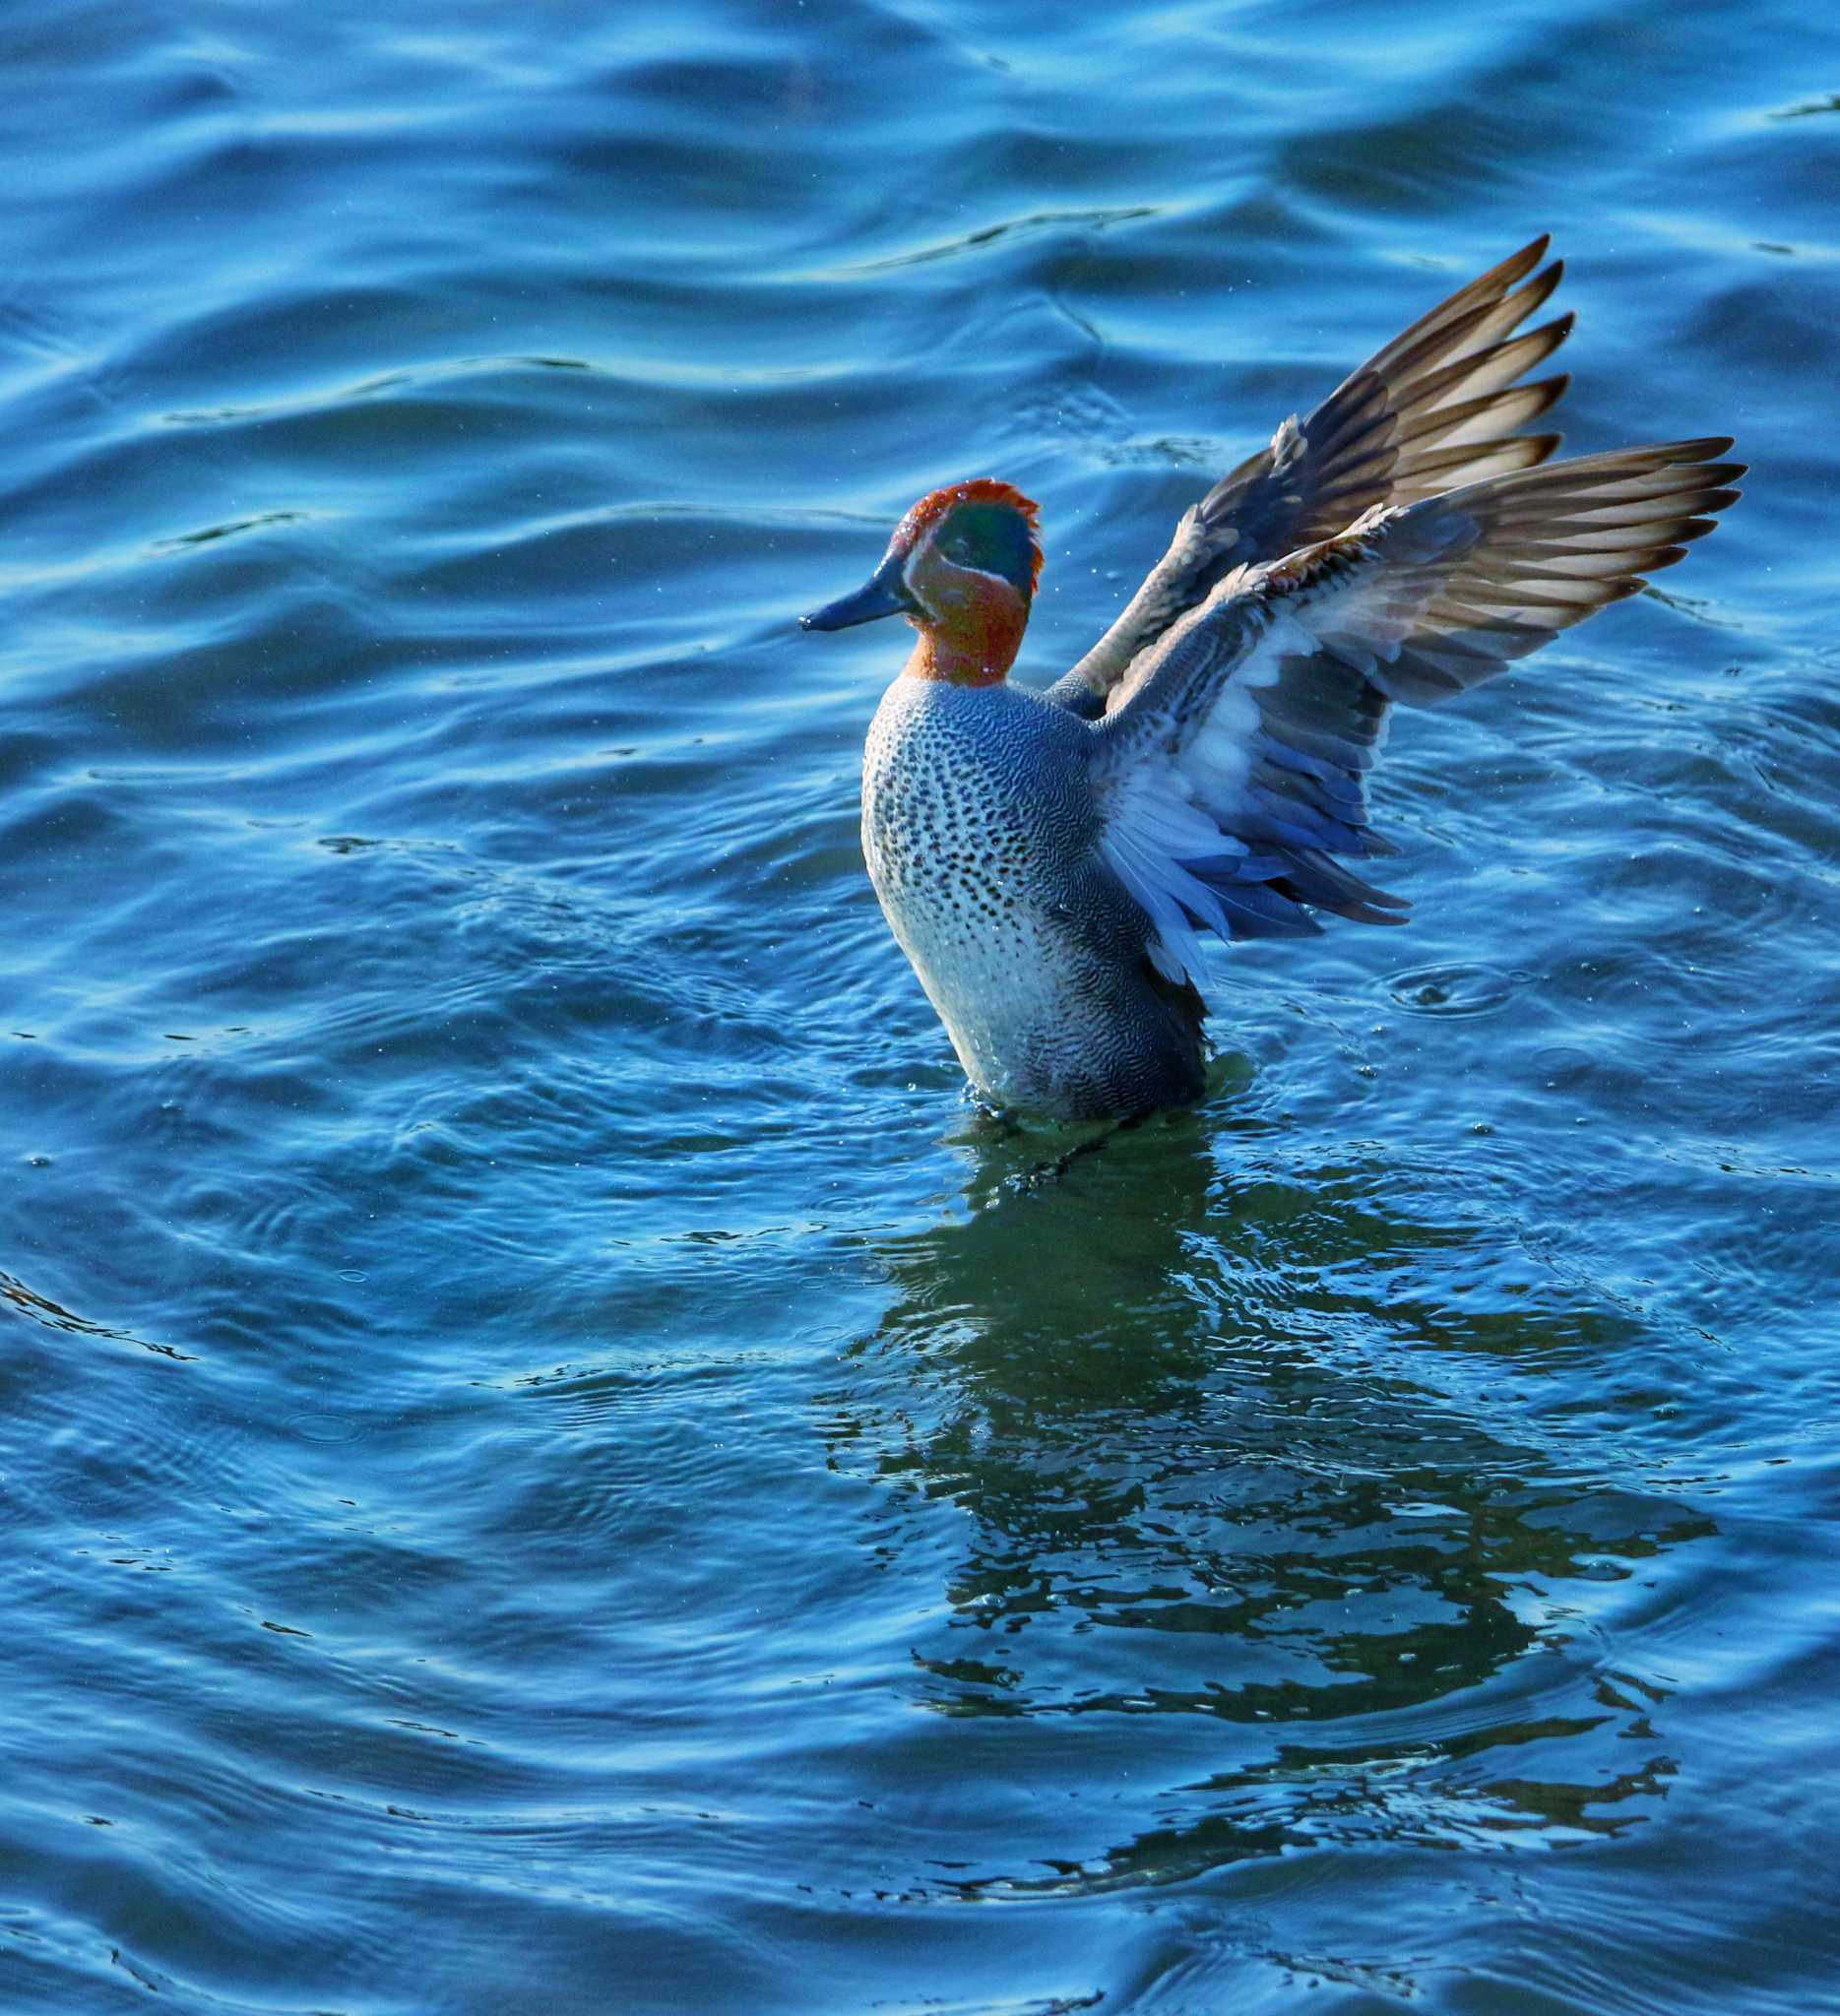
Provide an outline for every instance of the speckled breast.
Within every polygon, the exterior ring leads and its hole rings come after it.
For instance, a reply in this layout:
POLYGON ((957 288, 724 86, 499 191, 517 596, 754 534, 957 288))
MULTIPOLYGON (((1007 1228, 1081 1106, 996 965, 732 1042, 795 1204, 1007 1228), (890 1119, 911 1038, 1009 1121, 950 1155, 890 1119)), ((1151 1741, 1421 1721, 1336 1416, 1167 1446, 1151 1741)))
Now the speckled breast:
POLYGON ((1078 887, 1092 852, 1093 811, 1086 790, 1084 725, 1032 694, 1006 685, 968 689, 905 675, 885 694, 864 748, 863 841, 869 871, 888 920, 939 1014, 969 1076, 982 1092, 1002 1103, 1052 1107, 1077 1057, 1100 976, 1077 912, 1078 887))

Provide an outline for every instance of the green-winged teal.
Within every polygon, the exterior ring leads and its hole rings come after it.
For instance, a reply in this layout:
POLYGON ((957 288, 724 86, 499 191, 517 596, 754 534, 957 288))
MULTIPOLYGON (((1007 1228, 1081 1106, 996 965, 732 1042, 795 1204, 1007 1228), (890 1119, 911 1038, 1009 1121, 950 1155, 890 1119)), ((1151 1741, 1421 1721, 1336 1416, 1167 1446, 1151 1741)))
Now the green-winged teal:
POLYGON ((877 896, 980 1096, 996 1104, 1062 1119, 1125 1117, 1195 1099, 1204 1087, 1199 927, 1228 938, 1313 933, 1315 913, 1395 925, 1408 906, 1342 863, 1393 851, 1370 828, 1365 782, 1395 702, 1429 706, 1479 683, 1675 562, 1737 495, 1727 438, 1682 441, 1548 464, 1558 436, 1517 431, 1554 405, 1567 378, 1524 379, 1565 340, 1569 315, 1516 335, 1560 279, 1542 237, 1451 296, 1380 350, 1301 422, 1294 418, 1184 515, 1169 550, 1095 649, 1044 694, 1008 684, 1041 566, 1035 504, 1010 485, 983 477, 935 489, 906 513, 866 586, 801 619, 821 631, 903 613, 920 638, 876 713, 865 747, 862 841, 877 896))

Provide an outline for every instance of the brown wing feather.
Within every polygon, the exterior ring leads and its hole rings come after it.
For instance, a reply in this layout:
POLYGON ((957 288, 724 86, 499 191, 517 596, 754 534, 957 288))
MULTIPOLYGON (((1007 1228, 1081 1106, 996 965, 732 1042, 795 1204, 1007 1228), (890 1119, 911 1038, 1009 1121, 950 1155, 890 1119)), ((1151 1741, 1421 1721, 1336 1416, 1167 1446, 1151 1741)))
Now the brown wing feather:
POLYGON ((1260 564, 1339 533, 1374 506, 1412 502, 1459 483, 1536 465, 1554 452, 1558 436, 1516 432, 1554 405, 1568 382, 1562 374, 1525 385, 1516 382, 1559 346, 1571 327, 1570 315, 1513 336, 1549 298, 1564 270, 1558 261, 1536 272, 1550 240, 1544 234, 1440 303, 1367 360, 1302 421, 1286 420, 1269 445, 1223 478, 1182 520, 1169 552, 1099 644, 1048 695, 1085 715, 1113 710, 1132 678, 1132 663, 1236 567, 1260 564))
POLYGON ((1285 563, 1270 578, 1280 594, 1327 582, 1345 560, 1356 570, 1345 592, 1322 597, 1319 614, 1298 613, 1331 654, 1345 654, 1392 700, 1426 705, 1478 682, 1608 604, 1639 591, 1648 575, 1678 562, 1738 492, 1727 487, 1744 466, 1714 460, 1733 445, 1728 437, 1712 437, 1605 454, 1491 478, 1386 513, 1285 563))

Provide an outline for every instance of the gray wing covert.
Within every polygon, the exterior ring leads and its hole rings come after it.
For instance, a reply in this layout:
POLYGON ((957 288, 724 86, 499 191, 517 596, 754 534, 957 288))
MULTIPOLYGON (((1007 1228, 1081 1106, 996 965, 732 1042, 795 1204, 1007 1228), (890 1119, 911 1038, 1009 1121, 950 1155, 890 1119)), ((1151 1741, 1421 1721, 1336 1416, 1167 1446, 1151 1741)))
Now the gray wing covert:
POLYGON ((1234 938, 1314 931, 1313 909, 1367 922, 1399 922, 1406 905, 1341 864, 1394 850, 1370 830, 1366 786, 1394 703, 1430 706, 1494 674, 1600 608, 1642 588, 1644 574, 1675 563, 1740 493, 1727 486, 1743 466, 1714 461, 1732 444, 1725 438, 1666 444, 1509 472, 1409 504, 1372 511, 1348 532, 1224 581, 1209 600, 1184 616, 1145 656, 1124 704, 1094 727, 1093 779, 1105 857, 1158 928, 1151 955, 1166 974, 1198 978, 1197 926, 1234 938))

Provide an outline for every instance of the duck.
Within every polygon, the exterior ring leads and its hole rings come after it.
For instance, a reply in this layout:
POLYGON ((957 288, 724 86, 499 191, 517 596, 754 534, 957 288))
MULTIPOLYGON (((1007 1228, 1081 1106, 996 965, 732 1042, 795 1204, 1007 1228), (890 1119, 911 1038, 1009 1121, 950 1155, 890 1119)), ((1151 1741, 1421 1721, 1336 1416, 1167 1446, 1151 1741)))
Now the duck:
POLYGON ((864 585, 799 618, 814 633, 905 616, 917 640, 875 712, 864 745, 861 833, 868 873, 887 921, 944 1027, 979 1104, 1026 1122, 1130 1121, 1198 1101, 1208 1089, 1202 934, 1231 941, 1317 934, 1327 917, 1379 927, 1405 924, 1410 902, 1368 880, 1370 862, 1398 851, 1371 824, 1367 784, 1395 709, 1436 706, 1491 678, 1677 562, 1739 496, 1730 436, 1680 440, 1554 461, 1560 436, 1534 428, 1567 389, 1567 374, 1535 375, 1570 335, 1572 315, 1535 322, 1563 274, 1545 233, 1435 305, 1209 489, 1181 516, 1168 550, 1091 651, 1045 690, 1011 682, 1043 566, 1038 506, 1010 481, 983 475, 935 487, 905 513, 864 585))

